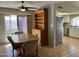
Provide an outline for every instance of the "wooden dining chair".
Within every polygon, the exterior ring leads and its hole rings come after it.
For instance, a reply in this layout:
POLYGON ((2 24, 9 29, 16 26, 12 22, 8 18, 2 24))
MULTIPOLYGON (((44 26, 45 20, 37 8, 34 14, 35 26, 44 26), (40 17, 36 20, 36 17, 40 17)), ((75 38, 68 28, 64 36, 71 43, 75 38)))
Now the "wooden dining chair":
MULTIPOLYGON (((21 48, 23 44, 21 43, 16 43, 12 40, 11 36, 7 36, 7 37, 13 48, 12 50, 13 54, 14 57, 14 51, 15 49, 19 49, 20 51, 20 47, 21 48)), ((21 51, 20 52, 21 54, 21 51)))
POLYGON ((38 56, 38 40, 31 40, 33 41, 29 41, 24 43, 23 52, 23 56, 26 57, 33 57, 38 56))

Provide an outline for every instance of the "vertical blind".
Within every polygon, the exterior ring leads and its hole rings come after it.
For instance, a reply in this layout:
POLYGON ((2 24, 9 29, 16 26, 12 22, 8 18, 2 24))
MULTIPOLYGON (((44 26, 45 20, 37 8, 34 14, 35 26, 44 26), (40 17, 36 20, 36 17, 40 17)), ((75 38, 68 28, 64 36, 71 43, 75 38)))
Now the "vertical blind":
POLYGON ((17 27, 17 16, 15 15, 11 15, 9 16, 5 16, 5 25, 6 33, 9 34, 14 32, 18 30, 17 27))
POLYGON ((18 31, 23 32, 26 34, 27 34, 27 17, 23 16, 11 15, 7 16, 5 16, 5 30, 6 34, 10 34, 14 33, 18 31))

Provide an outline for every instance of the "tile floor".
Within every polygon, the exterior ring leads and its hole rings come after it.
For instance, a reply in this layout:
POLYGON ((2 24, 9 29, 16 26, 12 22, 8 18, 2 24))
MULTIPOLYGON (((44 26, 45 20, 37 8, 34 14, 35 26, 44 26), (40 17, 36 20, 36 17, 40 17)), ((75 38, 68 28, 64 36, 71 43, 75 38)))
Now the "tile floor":
MULTIPOLYGON (((68 37, 67 38, 65 35, 64 40, 63 44, 62 44, 59 46, 55 48, 49 47, 39 47, 38 52, 39 57, 79 57, 79 39, 68 37)), ((12 48, 10 44, 0 44, 0 57, 11 57, 12 55, 12 48)))

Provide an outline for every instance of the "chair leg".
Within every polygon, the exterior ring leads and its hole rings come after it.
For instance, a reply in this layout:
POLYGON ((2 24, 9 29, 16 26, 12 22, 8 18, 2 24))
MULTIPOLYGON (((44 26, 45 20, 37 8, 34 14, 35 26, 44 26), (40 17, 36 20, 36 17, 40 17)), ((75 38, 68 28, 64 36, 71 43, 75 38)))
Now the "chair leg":
POLYGON ((36 56, 38 56, 38 45, 36 48, 36 56))
POLYGON ((21 51, 22 50, 18 49, 18 56, 21 56, 21 51))
POLYGON ((21 57, 23 55, 23 51, 21 47, 20 49, 20 51, 21 57))
POLYGON ((14 49, 12 49, 13 55, 14 58, 14 49))

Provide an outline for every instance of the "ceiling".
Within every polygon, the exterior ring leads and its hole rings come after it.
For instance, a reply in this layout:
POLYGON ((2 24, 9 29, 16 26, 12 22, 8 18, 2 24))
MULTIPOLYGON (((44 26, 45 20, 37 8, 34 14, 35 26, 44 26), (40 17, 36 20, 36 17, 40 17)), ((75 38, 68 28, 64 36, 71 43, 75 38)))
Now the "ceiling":
MULTIPOLYGON (((74 13, 79 13, 79 1, 25 1, 24 4, 25 7, 34 7, 38 8, 43 7, 49 4, 54 3, 57 5, 55 6, 57 11, 62 12, 63 12, 67 13, 65 12, 69 13, 76 12, 74 13), (63 6, 63 8, 59 9, 58 6, 63 6)), ((0 7, 8 8, 12 8, 17 9, 21 6, 21 2, 19 1, 0 1, 0 7)))
MULTIPOLYGON (((59 3, 64 1, 24 1, 24 6, 27 7, 33 7, 40 8, 49 4, 54 3, 59 3)), ((22 5, 21 2, 22 1, 0 1, 0 7, 11 8, 12 8, 16 9, 22 5)))
POLYGON ((67 1, 65 2, 56 4, 56 10, 60 12, 71 13, 79 13, 79 1, 67 1), (58 6, 62 6, 62 8, 58 8, 58 6))
MULTIPOLYGON (((34 7, 39 8, 51 3, 51 1, 25 1, 24 4, 25 7, 34 7)), ((0 1, 0 7, 11 8, 15 8, 16 9, 22 5, 20 1, 0 1)))

